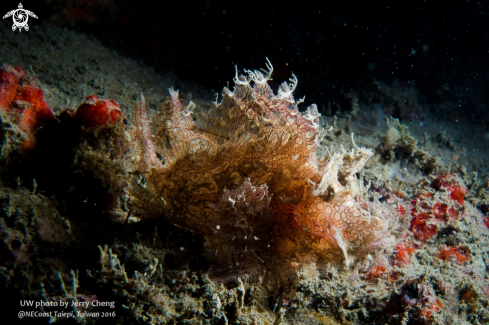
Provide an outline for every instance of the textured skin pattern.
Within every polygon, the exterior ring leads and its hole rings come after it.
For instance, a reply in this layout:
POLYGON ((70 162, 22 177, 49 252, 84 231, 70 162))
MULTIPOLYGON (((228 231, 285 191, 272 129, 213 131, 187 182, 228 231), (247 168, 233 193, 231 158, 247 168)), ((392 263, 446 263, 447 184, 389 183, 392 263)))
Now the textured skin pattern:
POLYGON ((136 123, 134 138, 138 148, 137 168, 140 174, 136 184, 131 189, 131 204, 141 217, 166 217, 177 225, 207 237, 209 250, 218 259, 238 266, 255 264, 265 269, 293 262, 339 262, 345 257, 343 248, 358 247, 375 236, 377 224, 366 219, 354 196, 346 193, 340 193, 326 200, 324 194, 312 196, 324 173, 328 161, 318 161, 315 152, 320 138, 319 115, 314 104, 301 114, 291 94, 295 84, 282 83, 276 96, 266 82, 269 76, 256 71, 248 73, 248 78, 236 76, 234 93, 224 87, 222 101, 206 114, 192 118, 193 103, 184 108, 178 98, 178 92, 170 91, 172 99, 160 108, 151 128, 147 119, 143 97, 136 105, 136 123), (249 86, 252 78, 255 85, 249 86))

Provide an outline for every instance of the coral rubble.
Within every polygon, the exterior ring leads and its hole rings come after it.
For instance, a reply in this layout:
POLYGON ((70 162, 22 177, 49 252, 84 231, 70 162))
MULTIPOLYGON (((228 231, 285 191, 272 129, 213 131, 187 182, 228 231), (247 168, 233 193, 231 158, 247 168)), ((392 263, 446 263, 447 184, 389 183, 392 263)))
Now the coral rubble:
MULTIPOLYGON (((486 273, 488 240, 487 189, 476 176, 470 180, 462 167, 445 170, 442 160, 431 154, 428 137, 423 147, 405 125, 392 118, 371 137, 379 143, 376 151, 357 146, 347 124, 352 120, 335 118, 330 129, 314 104, 301 113, 292 94, 298 83, 295 75, 274 93, 267 84, 273 71, 270 63, 267 70, 236 73, 234 91, 224 88, 221 101, 216 100, 209 111, 196 115, 194 102, 183 105, 177 91, 170 90, 170 98, 157 108, 152 121, 148 118, 146 101, 142 95, 135 105, 134 119, 113 100, 90 96, 76 109, 67 108, 54 115, 43 99, 43 93, 21 69, 3 66, 0 116, 5 124, 2 135, 2 152, 5 164, 0 165, 0 269, 1 297, 10 300, 10 306, 17 308, 20 299, 34 299, 43 303, 40 312, 74 312, 73 323, 101 323, 104 319, 81 316, 103 311, 113 315, 114 323, 149 324, 217 323, 228 324, 350 324, 373 323, 408 324, 440 324, 467 320, 475 324, 489 321, 489 284, 486 273), (31 115, 30 130, 23 123, 23 114, 31 115), (54 303, 71 304, 69 309, 55 309, 54 303), (39 116, 32 107, 46 107, 39 116), (94 301, 107 302, 108 306, 94 306, 94 301), (29 140, 30 147, 22 146, 25 139, 29 140)), ((66 319, 63 313, 45 319, 51 323, 66 319)))

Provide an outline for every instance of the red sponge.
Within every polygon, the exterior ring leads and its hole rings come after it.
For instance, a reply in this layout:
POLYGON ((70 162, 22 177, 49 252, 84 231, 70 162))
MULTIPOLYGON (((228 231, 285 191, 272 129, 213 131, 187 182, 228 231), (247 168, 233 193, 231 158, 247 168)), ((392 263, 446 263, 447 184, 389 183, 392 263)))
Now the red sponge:
MULTIPOLYGON (((7 113, 12 113, 17 116, 17 122, 22 131, 26 133, 29 138, 41 127, 48 122, 56 120, 54 114, 44 100, 44 95, 42 89, 37 86, 19 67, 14 67, 5 65, 0 68, 0 112, 7 113)), ((24 150, 33 146, 34 139, 24 141, 24 150)))
POLYGON ((120 105, 113 100, 104 99, 100 99, 95 95, 86 98, 85 102, 76 110, 75 119, 79 125, 89 128, 97 128, 105 125, 123 121, 123 115, 120 109, 120 105))

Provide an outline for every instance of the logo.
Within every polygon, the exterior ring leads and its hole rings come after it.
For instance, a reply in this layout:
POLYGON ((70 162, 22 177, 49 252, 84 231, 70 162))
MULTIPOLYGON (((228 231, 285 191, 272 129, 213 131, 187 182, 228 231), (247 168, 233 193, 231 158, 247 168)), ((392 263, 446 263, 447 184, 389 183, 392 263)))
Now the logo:
POLYGON ((18 27, 19 31, 21 31, 23 27, 27 32, 29 29, 29 27, 27 23, 28 21, 28 17, 30 16, 37 19, 38 17, 32 12, 28 10, 23 9, 23 7, 22 3, 19 3, 18 8, 9 12, 3 16, 3 19, 7 18, 11 16, 13 17, 13 21, 12 30, 15 31, 18 27))

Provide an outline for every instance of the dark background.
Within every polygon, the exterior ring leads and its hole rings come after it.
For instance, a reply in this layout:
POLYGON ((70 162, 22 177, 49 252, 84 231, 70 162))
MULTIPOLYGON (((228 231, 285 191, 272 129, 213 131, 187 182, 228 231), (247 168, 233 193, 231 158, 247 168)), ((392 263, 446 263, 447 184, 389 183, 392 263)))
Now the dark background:
MULTIPOLYGON (((145 60, 147 65, 162 73, 173 72, 181 79, 204 86, 210 91, 219 91, 228 81, 232 85, 235 63, 240 70, 265 67, 265 56, 274 64, 274 87, 295 73, 299 80, 296 98, 306 95, 306 104, 317 103, 321 110, 330 103, 335 111, 337 102, 344 109, 350 108, 345 93, 371 86, 374 79, 391 84, 396 79, 417 87, 425 109, 440 114, 455 110, 468 121, 486 124, 486 97, 489 24, 489 1, 392 1, 336 2, 324 1, 321 5, 316 1, 166 1, 150 2, 130 0, 116 1, 109 0, 53 1, 23 1, 24 7, 35 12, 39 17, 35 24, 46 23, 55 24, 94 35, 106 45, 119 51, 124 55, 145 60)), ((18 1, 4 1, 0 8, 6 12, 17 7, 18 1)))

